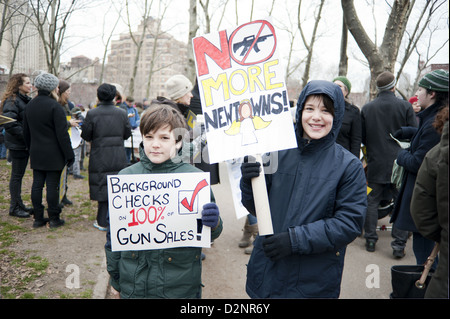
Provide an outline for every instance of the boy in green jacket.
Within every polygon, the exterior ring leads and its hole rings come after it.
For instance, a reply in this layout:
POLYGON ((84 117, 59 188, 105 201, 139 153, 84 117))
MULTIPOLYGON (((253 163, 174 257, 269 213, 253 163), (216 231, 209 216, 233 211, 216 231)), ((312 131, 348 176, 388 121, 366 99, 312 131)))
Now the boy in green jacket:
MULTIPOLYGON (((111 284, 113 292, 120 293, 120 298, 201 298, 201 247, 186 247, 163 249, 132 251, 111 251, 109 228, 105 248, 107 260, 107 269, 111 277, 111 284)), ((152 174, 198 172, 202 172, 188 163, 182 161, 179 154, 183 141, 183 135, 175 133, 186 131, 185 120, 181 114, 169 105, 161 104, 154 104, 142 115, 140 126, 143 142, 139 147, 140 157, 139 162, 120 171, 119 174, 152 174)), ((203 206, 202 217, 203 225, 211 227, 211 240, 216 239, 222 231, 222 223, 217 205, 213 202, 203 206)), ((215 197, 211 193, 212 201, 215 197)))

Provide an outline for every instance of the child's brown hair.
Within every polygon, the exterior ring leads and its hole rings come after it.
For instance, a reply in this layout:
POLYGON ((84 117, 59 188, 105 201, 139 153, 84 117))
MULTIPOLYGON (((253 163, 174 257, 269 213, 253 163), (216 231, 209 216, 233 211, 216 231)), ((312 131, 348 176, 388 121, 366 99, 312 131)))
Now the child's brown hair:
POLYGON ((184 135, 187 131, 187 125, 185 120, 182 114, 177 110, 171 106, 167 104, 161 103, 156 103, 152 102, 148 109, 142 114, 140 121, 140 131, 142 135, 146 135, 150 132, 154 132, 168 125, 170 127, 171 131, 175 131, 175 137, 177 143, 182 140, 184 135))

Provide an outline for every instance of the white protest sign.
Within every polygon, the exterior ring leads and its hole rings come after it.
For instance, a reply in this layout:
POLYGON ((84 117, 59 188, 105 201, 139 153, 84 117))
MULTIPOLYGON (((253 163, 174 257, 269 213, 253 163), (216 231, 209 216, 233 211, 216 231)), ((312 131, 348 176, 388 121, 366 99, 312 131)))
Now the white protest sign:
POLYGON ((276 33, 272 24, 267 20, 257 20, 240 26, 231 30, 226 30, 197 37, 193 39, 193 46, 201 101, 208 144, 210 162, 215 163, 254 154, 258 154, 297 147, 297 145, 286 86, 284 80, 284 69, 278 57, 279 50, 276 33))
POLYGON ((158 249, 178 247, 210 247, 210 228, 202 225, 201 220, 201 213, 203 205, 211 201, 209 173, 151 174, 123 175, 108 175, 107 180, 112 251, 158 249))
POLYGON ((241 192, 239 184, 240 184, 241 174, 240 167, 243 161, 239 160, 230 160, 226 162, 227 164, 227 168, 232 197, 234 205, 236 217, 238 219, 245 217, 249 214, 248 210, 244 207, 241 201, 241 192))

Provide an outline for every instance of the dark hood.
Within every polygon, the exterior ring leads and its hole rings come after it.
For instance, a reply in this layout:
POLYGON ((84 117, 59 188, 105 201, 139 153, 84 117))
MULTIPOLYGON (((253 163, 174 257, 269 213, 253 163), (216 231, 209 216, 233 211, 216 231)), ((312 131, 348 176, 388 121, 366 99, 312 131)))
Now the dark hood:
POLYGON ((335 142, 340 130, 345 110, 345 103, 343 94, 339 86, 329 81, 317 80, 309 82, 304 88, 299 96, 297 104, 296 123, 296 134, 299 145, 303 145, 305 142, 303 138, 303 129, 301 124, 302 112, 306 98, 310 95, 317 94, 325 94, 331 98, 334 103, 335 112, 332 129, 328 135, 317 141, 311 141, 315 143, 330 143, 335 142))

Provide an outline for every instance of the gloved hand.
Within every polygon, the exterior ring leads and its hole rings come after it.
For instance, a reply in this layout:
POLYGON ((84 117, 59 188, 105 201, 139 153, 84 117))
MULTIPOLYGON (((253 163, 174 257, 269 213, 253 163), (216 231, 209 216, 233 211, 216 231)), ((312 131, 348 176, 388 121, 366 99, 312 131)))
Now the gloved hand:
POLYGON ((244 158, 244 162, 242 163, 241 168, 242 179, 246 182, 250 183, 252 178, 258 177, 260 173, 261 169, 261 163, 257 162, 255 158, 251 156, 245 156, 244 158))
POLYGON ((264 237, 262 244, 264 252, 266 257, 270 258, 272 262, 279 260, 292 254, 292 245, 290 239, 289 232, 285 232, 277 234, 270 236, 264 237))
POLYGON ((219 210, 218 206, 214 203, 208 203, 203 206, 202 215, 202 224, 209 227, 214 228, 218 225, 219 219, 219 210))
POLYGON ((392 134, 393 137, 400 140, 400 138, 401 140, 403 135, 403 131, 401 128, 399 129, 392 134))

